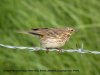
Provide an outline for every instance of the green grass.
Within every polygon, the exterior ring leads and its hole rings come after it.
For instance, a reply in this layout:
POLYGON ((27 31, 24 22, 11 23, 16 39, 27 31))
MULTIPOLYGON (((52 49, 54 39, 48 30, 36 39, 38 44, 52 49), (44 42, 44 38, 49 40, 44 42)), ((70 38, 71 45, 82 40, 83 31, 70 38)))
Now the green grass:
MULTIPOLYGON (((92 50, 96 50, 99 51, 100 49, 100 1, 98 0, 3 0, 1 1, 0 2, 0 43, 3 44, 19 46, 40 46, 39 44, 39 40, 33 36, 32 36, 21 34, 16 33, 16 31, 21 30, 28 30, 32 28, 41 28, 46 27, 50 28, 54 27, 56 28, 73 27, 77 29, 77 32, 71 37, 69 42, 65 44, 64 49, 69 49, 71 48, 76 49, 76 44, 78 44, 80 48, 81 43, 84 43, 84 49, 92 50)), ((4 48, 0 47, 0 74, 3 75, 29 75, 57 75, 59 74, 64 75, 68 74, 73 75, 99 75, 100 73, 100 55, 87 54, 71 53, 62 53, 61 55, 56 52, 51 52, 47 54, 43 51, 39 51, 38 53, 25 50, 20 50, 16 49, 16 50, 4 48), (47 70, 66 70, 77 69, 80 71, 78 72, 30 72, 4 72, 1 70, 10 70, 8 69, 17 70, 40 70, 38 69, 47 70)))

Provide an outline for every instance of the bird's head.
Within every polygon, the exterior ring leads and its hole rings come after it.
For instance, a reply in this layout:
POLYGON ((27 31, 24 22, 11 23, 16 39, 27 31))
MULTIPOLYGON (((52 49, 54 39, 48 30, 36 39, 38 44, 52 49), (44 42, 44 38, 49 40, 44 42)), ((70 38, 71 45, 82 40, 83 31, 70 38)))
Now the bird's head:
POLYGON ((66 28, 66 32, 72 33, 76 31, 74 28, 68 28, 70 27, 66 28))

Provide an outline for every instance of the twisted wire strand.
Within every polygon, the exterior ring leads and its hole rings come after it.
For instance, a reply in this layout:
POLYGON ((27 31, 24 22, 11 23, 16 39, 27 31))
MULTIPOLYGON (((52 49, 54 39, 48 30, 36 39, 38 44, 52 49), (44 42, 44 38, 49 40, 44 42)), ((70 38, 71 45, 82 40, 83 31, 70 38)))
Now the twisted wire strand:
MULTIPOLYGON (((1 44, 0 45, 2 47, 13 49, 25 50, 25 49, 30 51, 34 51, 45 50, 43 51, 47 50, 45 48, 35 47, 31 47, 19 46, 13 46, 1 44)), ((85 53, 98 54, 100 54, 100 52, 95 50, 89 51, 91 50, 85 50, 83 49, 83 45, 82 43, 82 47, 78 49, 71 49, 67 50, 63 49, 62 50, 61 52, 75 52, 84 54, 85 53)), ((48 51, 59 51, 56 49, 51 49, 48 51)))

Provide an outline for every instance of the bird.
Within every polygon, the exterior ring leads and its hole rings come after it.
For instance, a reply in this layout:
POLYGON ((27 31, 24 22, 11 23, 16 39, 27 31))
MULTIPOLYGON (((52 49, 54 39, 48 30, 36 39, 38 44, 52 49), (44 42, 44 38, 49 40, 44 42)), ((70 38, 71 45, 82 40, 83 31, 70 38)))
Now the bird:
POLYGON ((48 49, 46 51, 48 54, 49 50, 50 49, 58 49, 60 53, 61 51, 61 46, 62 48, 67 41, 68 43, 68 41, 70 37, 75 31, 75 29, 70 27, 67 27, 63 28, 34 28, 29 31, 23 32, 21 33, 31 34, 39 37, 40 41, 40 43, 42 47, 48 49))

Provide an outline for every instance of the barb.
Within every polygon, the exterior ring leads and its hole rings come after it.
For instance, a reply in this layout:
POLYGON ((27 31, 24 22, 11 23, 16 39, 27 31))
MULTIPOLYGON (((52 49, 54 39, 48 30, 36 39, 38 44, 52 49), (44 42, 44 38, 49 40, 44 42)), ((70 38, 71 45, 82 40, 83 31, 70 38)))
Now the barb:
MULTIPOLYGON (((18 46, 13 46, 1 44, 0 45, 2 47, 13 49, 15 49, 26 50, 24 49, 31 51, 36 51, 43 50, 47 50, 45 48, 35 47, 30 47, 18 46)), ((95 51, 85 50, 83 49, 83 45, 82 43, 82 48, 81 48, 74 50, 71 49, 67 50, 62 49, 62 52, 72 52, 83 53, 87 53, 96 54, 100 54, 100 52, 99 51, 95 51)), ((50 51, 59 51, 56 49, 50 49, 50 51)))

